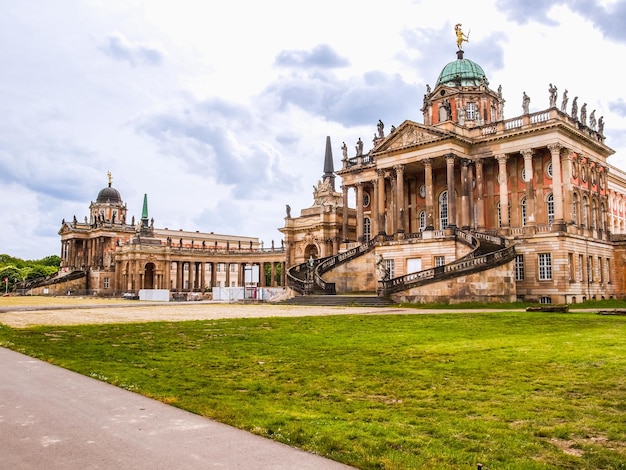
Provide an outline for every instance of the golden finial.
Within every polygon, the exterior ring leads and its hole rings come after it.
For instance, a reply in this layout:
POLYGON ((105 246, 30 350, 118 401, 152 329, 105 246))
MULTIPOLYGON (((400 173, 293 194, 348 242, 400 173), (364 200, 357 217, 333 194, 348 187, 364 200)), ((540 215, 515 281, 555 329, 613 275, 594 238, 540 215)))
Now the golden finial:
POLYGON ((110 171, 107 171, 107 174, 109 187, 111 187, 112 183, 112 175, 110 171))
POLYGON ((459 23, 455 25, 456 40, 457 44, 459 50, 462 50, 462 44, 464 41, 467 42, 469 41, 469 35, 470 31, 466 36, 463 32, 461 28, 462 24, 459 23))

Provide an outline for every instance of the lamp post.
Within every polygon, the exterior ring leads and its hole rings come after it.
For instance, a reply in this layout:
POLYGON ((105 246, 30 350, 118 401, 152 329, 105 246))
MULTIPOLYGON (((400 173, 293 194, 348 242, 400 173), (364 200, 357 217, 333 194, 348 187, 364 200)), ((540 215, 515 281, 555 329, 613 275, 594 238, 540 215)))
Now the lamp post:
POLYGON ((307 265, 307 273, 306 290, 306 294, 312 294, 313 290, 313 272, 314 260, 311 254, 307 265))

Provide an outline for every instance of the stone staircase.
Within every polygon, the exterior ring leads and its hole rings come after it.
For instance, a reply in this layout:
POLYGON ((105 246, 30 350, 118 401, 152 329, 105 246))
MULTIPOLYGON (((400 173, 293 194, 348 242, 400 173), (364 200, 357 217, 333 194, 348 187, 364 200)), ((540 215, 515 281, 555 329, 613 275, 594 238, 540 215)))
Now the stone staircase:
POLYGON ((386 307, 395 306, 398 304, 391 299, 384 297, 380 297, 375 294, 367 295, 368 294, 358 295, 328 295, 323 294, 319 295, 299 295, 281 302, 281 305, 321 306, 336 307, 344 307, 348 306, 357 307, 386 307))

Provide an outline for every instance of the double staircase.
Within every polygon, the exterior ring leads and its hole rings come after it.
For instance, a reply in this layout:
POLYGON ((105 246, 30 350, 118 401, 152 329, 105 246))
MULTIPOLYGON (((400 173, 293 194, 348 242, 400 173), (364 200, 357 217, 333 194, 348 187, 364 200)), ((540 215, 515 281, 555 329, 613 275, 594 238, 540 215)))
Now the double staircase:
MULTIPOLYGON (((485 271, 507 263, 515 259, 515 248, 505 238, 481 232, 464 231, 456 229, 454 235, 457 241, 467 245, 472 249, 468 254, 450 263, 440 266, 394 278, 378 281, 378 297, 385 298, 392 294, 439 281, 468 275, 476 272, 485 271)), ((379 241, 375 238, 350 250, 328 257, 293 266, 287 271, 287 280, 289 287, 303 296, 316 298, 336 296, 335 284, 324 281, 322 275, 340 264, 345 263, 373 250, 379 241)), ((307 302, 304 300, 291 300, 291 302, 307 302)), ((340 296, 349 298, 354 296, 340 296)), ((293 299, 299 299, 298 295, 293 299)), ((350 300, 341 300, 346 302, 350 300)))

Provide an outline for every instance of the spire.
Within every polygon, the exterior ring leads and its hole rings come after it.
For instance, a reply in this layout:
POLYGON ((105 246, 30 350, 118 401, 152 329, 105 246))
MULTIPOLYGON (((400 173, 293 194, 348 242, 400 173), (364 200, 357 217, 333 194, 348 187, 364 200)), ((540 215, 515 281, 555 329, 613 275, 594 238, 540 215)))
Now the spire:
POLYGON ((148 209, 147 194, 144 194, 143 205, 141 221, 142 223, 142 227, 148 228, 148 209))
POLYGON ((333 160, 332 149, 331 143, 330 136, 327 136, 326 140, 326 144, 324 164, 324 171, 323 180, 326 181, 326 180, 330 181, 332 191, 335 191, 335 180, 333 160))

